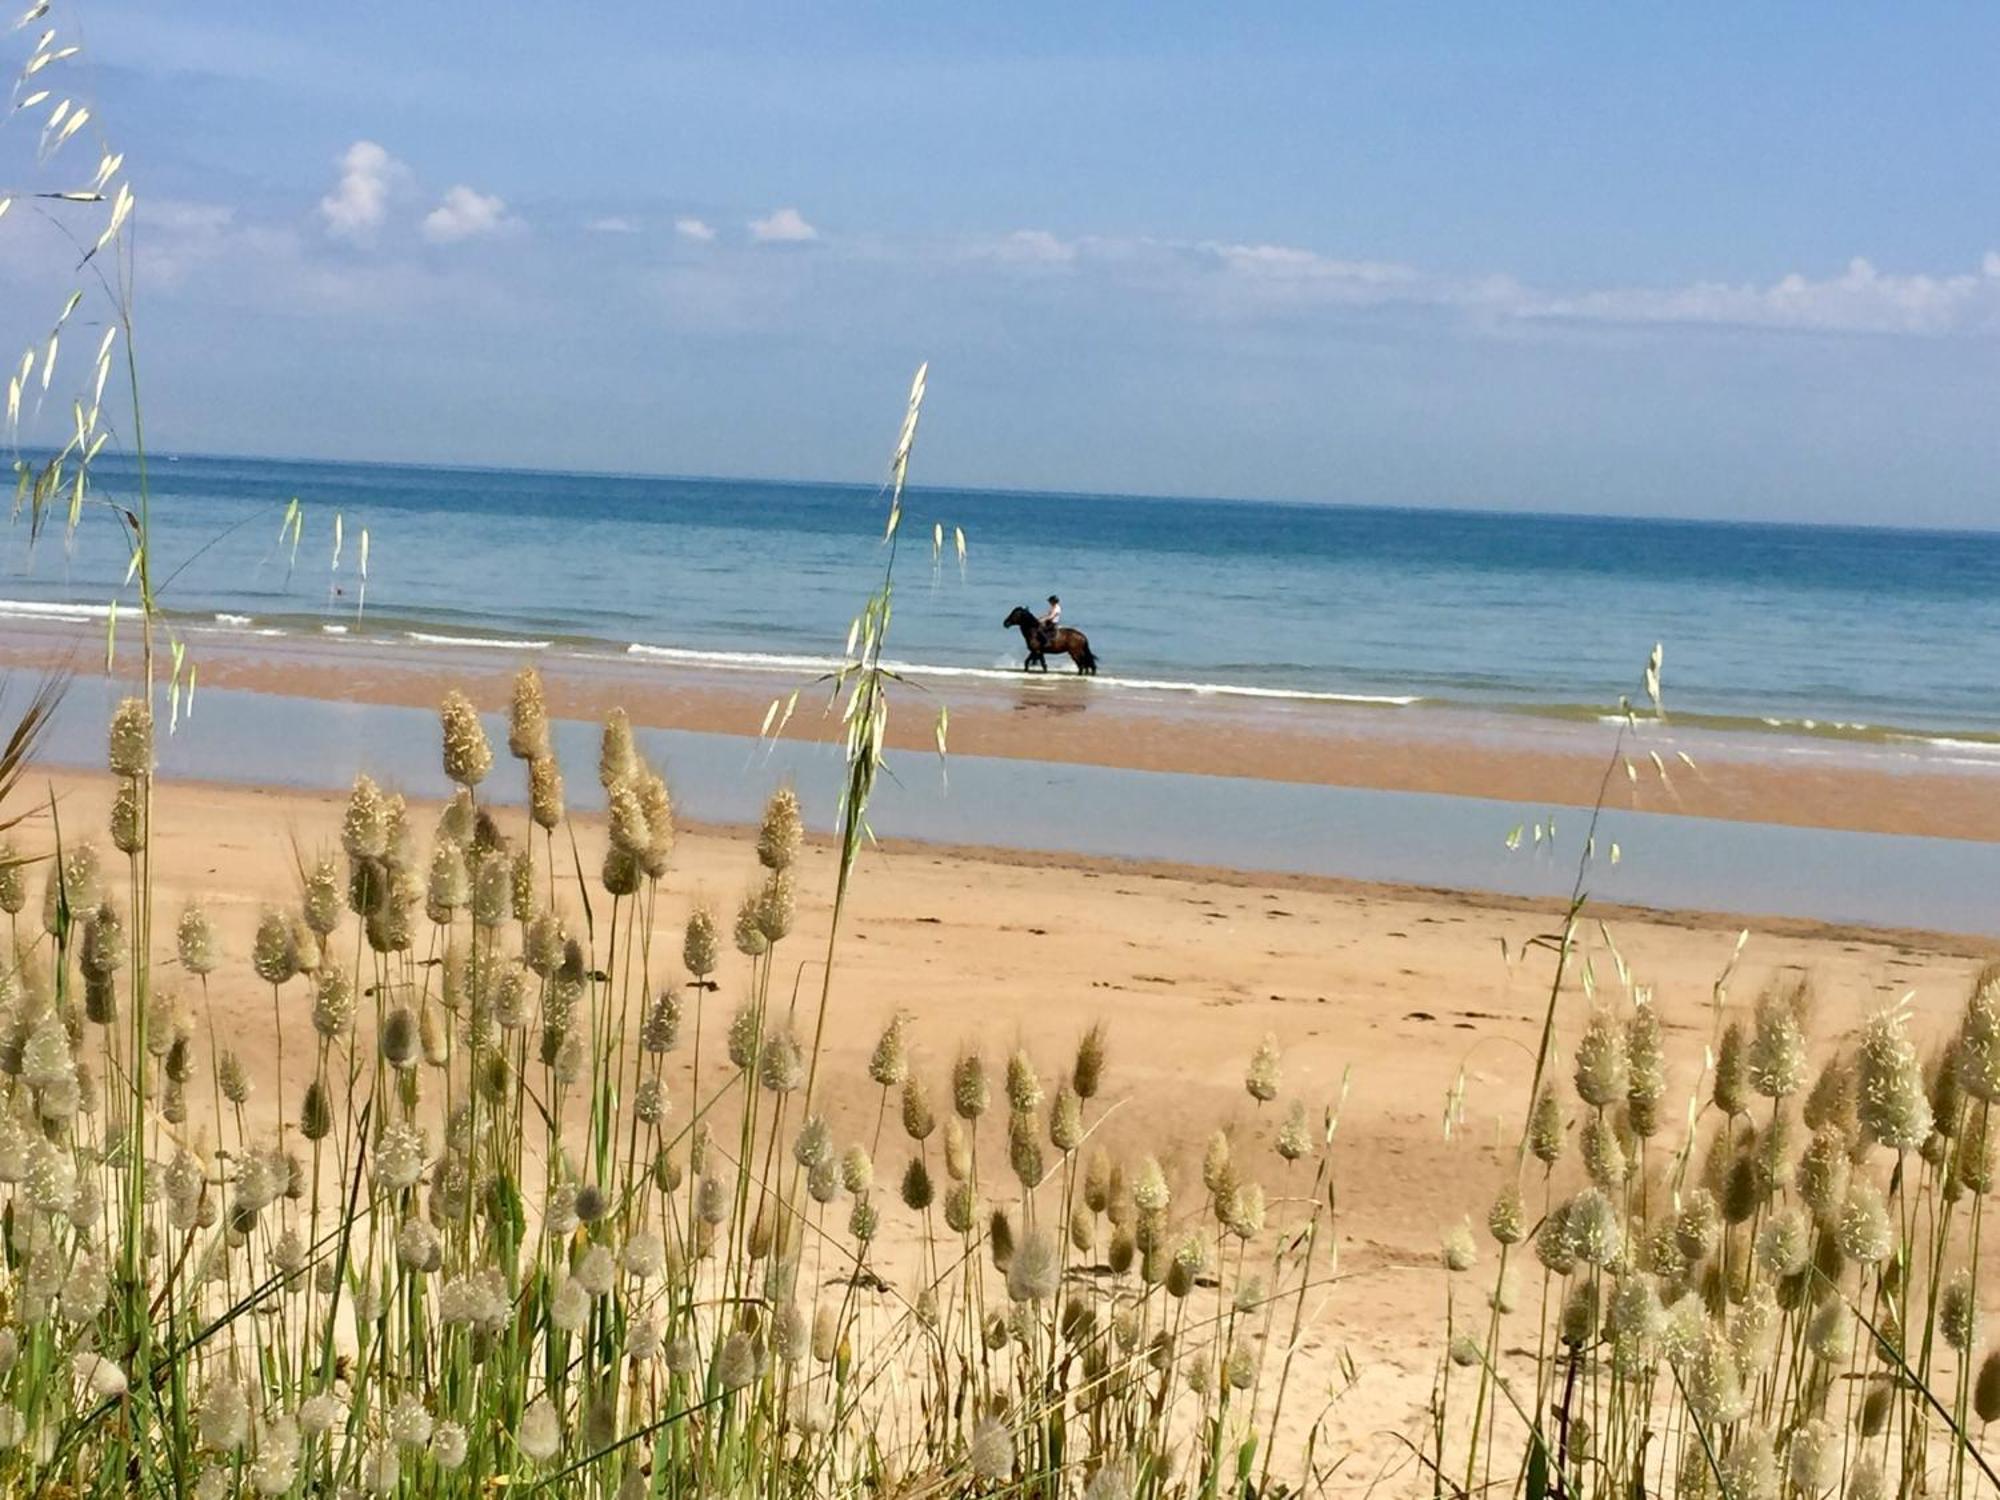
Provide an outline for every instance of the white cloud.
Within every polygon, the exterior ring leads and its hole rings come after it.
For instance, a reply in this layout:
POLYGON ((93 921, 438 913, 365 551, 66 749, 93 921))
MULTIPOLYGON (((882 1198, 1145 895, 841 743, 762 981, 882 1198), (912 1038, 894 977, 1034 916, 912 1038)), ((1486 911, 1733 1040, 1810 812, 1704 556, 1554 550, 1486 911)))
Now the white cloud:
POLYGON ((334 189, 321 199, 317 209, 329 233, 360 243, 370 242, 385 220, 391 194, 408 181, 408 168, 378 143, 362 139, 350 146, 340 159, 341 175, 334 189))
POLYGON ((596 218, 588 221, 585 225, 586 230, 594 233, 627 235, 640 233, 639 226, 631 220, 622 216, 613 215, 596 218))
POLYGON ((764 218, 751 220, 748 226, 752 239, 760 243, 805 243, 819 239, 819 231, 802 217, 796 208, 783 206, 764 218))
POLYGON ((505 202, 496 195, 482 194, 460 183, 448 189, 439 205, 424 218, 421 228, 425 239, 436 244, 444 244, 501 232, 513 226, 515 222, 507 216, 505 202))
POLYGON ((1865 259, 1855 258, 1840 274, 1816 280, 1795 272, 1767 285, 1709 282, 1668 289, 1629 288, 1593 291, 1563 298, 1552 298, 1524 310, 1528 316, 1613 322, 1690 324, 1855 333, 1930 335, 2000 330, 2000 254, 1988 252, 1977 271, 1943 275, 1885 273, 1865 259))
POLYGON ((675 220, 675 230, 682 238, 699 243, 708 243, 716 238, 716 230, 703 220, 695 217, 680 217, 675 220))
POLYGON ((1047 230, 1016 230, 996 241, 981 243, 973 247, 973 256, 1009 264, 1032 265, 1059 265, 1073 263, 1079 256, 1079 243, 1062 240, 1047 230))

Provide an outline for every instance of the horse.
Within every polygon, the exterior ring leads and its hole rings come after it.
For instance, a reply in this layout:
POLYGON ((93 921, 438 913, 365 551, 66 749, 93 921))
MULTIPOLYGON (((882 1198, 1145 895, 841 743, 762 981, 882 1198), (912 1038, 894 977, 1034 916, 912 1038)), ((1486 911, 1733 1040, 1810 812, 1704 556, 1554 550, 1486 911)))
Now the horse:
POLYGON ((1048 670, 1045 652, 1052 651, 1070 656, 1079 674, 1095 674, 1099 665, 1085 635, 1076 629, 1061 626, 1044 635, 1039 619, 1026 607, 1016 607, 1003 622, 1003 629, 1019 628, 1027 648, 1024 670, 1048 670))

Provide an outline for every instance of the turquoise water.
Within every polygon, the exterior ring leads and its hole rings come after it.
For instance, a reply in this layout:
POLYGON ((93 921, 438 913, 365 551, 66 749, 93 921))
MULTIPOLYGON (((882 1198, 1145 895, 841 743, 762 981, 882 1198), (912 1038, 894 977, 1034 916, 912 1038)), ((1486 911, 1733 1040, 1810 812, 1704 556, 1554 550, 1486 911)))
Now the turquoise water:
MULTIPOLYGON (((1665 641, 1667 701, 1684 717, 1775 731, 1920 738, 1991 749, 2000 721, 2000 536, 916 489, 908 501, 891 654, 924 672, 985 674, 1017 668, 1020 642, 998 623, 1013 605, 1062 594, 1066 621, 1087 630, 1106 679, 1223 696, 1348 697, 1564 714, 1633 694, 1652 643, 1665 641), (963 570, 955 557, 954 527, 968 538, 963 570), (933 526, 946 542, 933 562, 933 526)), ((344 633, 443 646, 465 638, 792 675, 838 652, 855 608, 881 575, 881 497, 853 487, 189 458, 154 465, 155 574, 167 605, 191 622, 234 632, 344 633), (296 496, 305 516, 297 547, 278 535, 285 504, 296 496), (369 545, 365 599, 359 564, 363 530, 369 545)), ((120 592, 127 559, 110 515, 93 511, 73 545, 13 528, 5 544, 0 616, 100 611, 120 592)), ((129 494, 129 481, 103 467, 108 494, 129 494)))
MULTIPOLYGON (((878 788, 870 819, 882 837, 1146 859, 1536 896, 1567 896, 1575 878, 1587 814, 1563 812, 1550 841, 1509 850, 1506 836, 1522 819, 1520 806, 1481 799, 953 756, 946 769, 927 756, 899 756, 878 788)), ((1597 848, 1619 842, 1623 858, 1594 860, 1587 888, 1595 898, 1618 903, 1980 933, 2000 933, 2000 844, 1826 831, 1606 810, 1597 848)), ((197 715, 159 743, 163 777, 202 779, 337 791, 361 768, 414 795, 440 798, 450 791, 436 758, 437 719, 430 711, 208 689, 199 694, 197 715)), ((794 780, 814 827, 832 827, 842 767, 835 747, 676 731, 641 730, 643 748, 671 780, 684 818, 748 824, 780 781, 794 780)), ((54 762, 99 767, 114 686, 93 678, 76 682, 60 713, 48 750, 54 762)), ((573 769, 595 764, 597 727, 566 721, 555 726, 556 749, 573 769)), ((481 794, 519 802, 519 767, 504 757, 481 794)), ((594 810, 602 800, 594 776, 573 773, 567 786, 578 810, 594 810)), ((337 829, 296 829, 307 844, 337 829)), ((504 723, 492 717, 488 732, 504 743, 504 723)))

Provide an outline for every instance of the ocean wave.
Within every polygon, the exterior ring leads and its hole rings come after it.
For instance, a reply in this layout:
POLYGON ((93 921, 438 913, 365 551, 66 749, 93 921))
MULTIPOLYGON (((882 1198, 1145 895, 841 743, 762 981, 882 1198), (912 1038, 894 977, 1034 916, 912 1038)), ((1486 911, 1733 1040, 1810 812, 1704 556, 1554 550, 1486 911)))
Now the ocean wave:
POLYGON ((520 650, 545 650, 551 647, 552 641, 514 638, 458 636, 413 631, 405 631, 406 639, 423 644, 478 648, 520 650))
POLYGON ((220 625, 240 627, 251 626, 254 622, 254 617, 248 615, 223 612, 218 612, 213 615, 214 622, 220 625))
MULTIPOLYGON (((1107 675, 1085 676, 1068 674, 1030 675, 1014 667, 964 667, 885 659, 884 668, 899 675, 923 678, 977 680, 1052 686, 1067 683, 1096 690, 1111 688, 1148 692, 1179 693, 1207 697, 1233 697, 1375 706, 1406 707, 1425 701, 1418 695, 1360 694, 1167 679, 1133 679, 1107 675)), ((843 664, 839 658, 754 652, 716 652, 634 643, 627 646, 626 655, 714 669, 771 672, 833 672, 843 664)))
POLYGON ((111 605, 66 603, 25 600, 0 600, 0 616, 57 620, 98 620, 110 618, 111 605))

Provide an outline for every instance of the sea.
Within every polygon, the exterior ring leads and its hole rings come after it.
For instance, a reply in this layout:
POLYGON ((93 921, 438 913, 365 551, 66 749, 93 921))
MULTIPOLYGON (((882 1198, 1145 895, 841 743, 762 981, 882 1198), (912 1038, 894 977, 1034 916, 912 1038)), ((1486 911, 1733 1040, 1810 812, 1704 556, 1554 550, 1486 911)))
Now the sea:
MULTIPOLYGON (((898 536, 889 656, 914 675, 982 677, 1019 671, 1023 644, 1000 623, 1016 604, 1039 610, 1053 593, 1102 663, 1099 684, 1164 694, 1478 709, 1491 714, 1585 717, 1639 697, 1647 656, 1660 644, 1664 701, 1683 721, 1748 733, 1918 742, 1980 760, 2000 755, 2000 534, 911 487, 898 536)), ((150 463, 151 569, 161 603, 189 627, 253 635, 339 635, 447 650, 464 643, 688 663, 713 670, 792 675, 838 658, 859 604, 886 571, 886 494, 871 486, 182 456, 150 463)), ((0 617, 101 616, 132 605, 127 539, 110 504, 132 505, 138 490, 129 462, 102 459, 97 496, 72 535, 58 515, 34 538, 24 516, 0 538, 0 617)))

